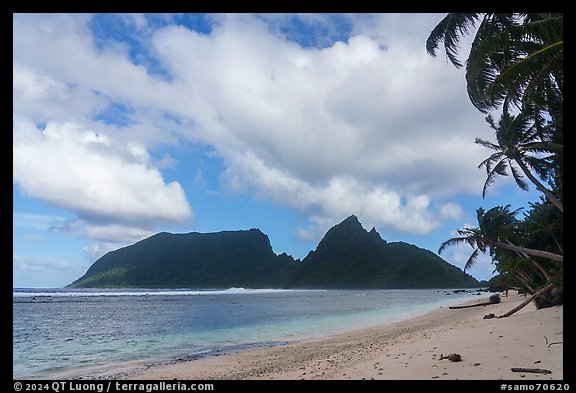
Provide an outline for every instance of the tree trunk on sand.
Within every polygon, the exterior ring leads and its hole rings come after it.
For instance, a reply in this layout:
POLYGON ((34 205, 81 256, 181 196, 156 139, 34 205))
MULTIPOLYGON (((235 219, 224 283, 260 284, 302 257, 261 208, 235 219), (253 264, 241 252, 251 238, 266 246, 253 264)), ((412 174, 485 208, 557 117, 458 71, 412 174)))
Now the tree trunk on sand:
POLYGON ((494 294, 492 295, 491 295, 488 302, 485 302, 467 305, 455 306, 449 306, 449 309, 459 309, 483 306, 500 303, 500 297, 498 294, 494 294))
POLYGON ((449 306, 449 309, 459 309, 470 308, 474 307, 485 306, 493 304, 492 302, 481 302, 483 303, 478 303, 469 305, 453 306, 449 306))
POLYGON ((552 289, 555 286, 552 284, 550 284, 545 287, 541 289, 519 305, 513 309, 506 313, 499 316, 498 317, 498 318, 502 318, 507 317, 512 315, 518 311, 523 308, 535 299, 541 296, 552 289))

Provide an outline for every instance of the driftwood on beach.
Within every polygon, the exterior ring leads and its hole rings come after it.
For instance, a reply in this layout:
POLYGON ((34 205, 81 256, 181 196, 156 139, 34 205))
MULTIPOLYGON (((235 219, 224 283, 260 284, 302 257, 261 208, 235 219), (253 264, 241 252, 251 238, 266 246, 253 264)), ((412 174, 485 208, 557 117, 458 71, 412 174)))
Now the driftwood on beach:
POLYGON ((552 371, 546 369, 534 368, 511 368, 511 371, 516 372, 536 373, 549 374, 553 373, 552 372, 552 371))
POLYGON ((488 302, 483 302, 481 303, 473 304, 469 305, 455 306, 449 306, 449 309, 460 309, 476 307, 490 305, 494 303, 488 302))
POLYGON ((494 294, 490 296, 489 301, 475 304, 468 305, 454 306, 449 306, 449 309, 459 309, 475 307, 483 306, 500 303, 500 298, 498 294, 494 294))

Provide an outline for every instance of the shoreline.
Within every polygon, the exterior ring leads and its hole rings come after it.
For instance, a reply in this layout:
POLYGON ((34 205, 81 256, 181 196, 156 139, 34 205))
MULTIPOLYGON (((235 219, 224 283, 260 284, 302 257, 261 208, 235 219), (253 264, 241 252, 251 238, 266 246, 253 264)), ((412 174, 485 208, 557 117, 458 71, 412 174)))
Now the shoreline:
MULTIPOLYGON (((61 374, 60 378, 71 379, 180 380, 252 380, 265 379, 304 380, 382 379, 393 380, 500 379, 563 380, 563 344, 547 346, 550 342, 563 342, 563 305, 537 311, 532 303, 508 318, 483 319, 484 315, 492 313, 498 316, 520 303, 525 298, 511 292, 509 297, 501 296, 501 303, 480 307, 453 309, 445 307, 405 320, 318 338, 307 339, 282 345, 207 356, 196 359, 175 359, 163 361, 138 361, 103 367, 83 374, 78 370, 61 374), (534 368, 550 370, 551 374, 513 372, 510 368, 534 368), (452 362, 444 357, 452 353, 461 354, 462 362, 452 362)), ((488 299, 483 297, 462 303, 469 304, 484 302, 488 299)))

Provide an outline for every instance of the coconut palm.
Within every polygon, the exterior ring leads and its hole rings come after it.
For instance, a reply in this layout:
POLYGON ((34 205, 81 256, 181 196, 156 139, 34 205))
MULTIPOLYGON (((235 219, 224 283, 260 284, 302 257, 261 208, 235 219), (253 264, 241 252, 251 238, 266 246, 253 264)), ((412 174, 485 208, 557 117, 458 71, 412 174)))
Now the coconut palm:
MULTIPOLYGON (((558 210, 562 212, 563 165, 562 161, 563 119, 563 14, 536 13, 451 13, 441 20, 428 37, 426 49, 433 57, 442 45, 448 59, 457 69, 466 64, 467 91, 472 104, 482 112, 487 114, 502 106, 503 114, 497 126, 490 115, 486 119, 496 132, 497 144, 477 138, 476 143, 496 151, 478 166, 486 168, 487 177, 483 190, 483 197, 498 175, 507 176, 510 172, 519 187, 527 189, 526 176, 558 210), (475 33, 470 52, 465 63, 459 59, 462 37, 475 33), (516 116, 509 115, 511 110, 521 112, 516 116), (553 188, 554 193, 544 186, 543 182, 553 188)), ((480 252, 489 253, 494 261, 503 262, 500 273, 514 278, 535 293, 529 300, 503 316, 511 315, 533 299, 544 296, 554 288, 562 288, 563 255, 534 248, 549 250, 561 249, 561 239, 553 238, 557 247, 546 243, 525 234, 515 217, 518 210, 510 212, 509 205, 488 210, 477 209, 478 227, 467 227, 458 231, 458 236, 444 242, 439 249, 439 254, 448 246, 467 242, 474 250, 465 264, 465 271, 474 264, 480 252), (549 284, 538 291, 538 286, 542 279, 549 284), (546 258, 549 262, 531 257, 546 258)), ((539 232, 547 230, 554 235, 559 229, 546 223, 539 232)))
POLYGON ((475 142, 496 152, 480 163, 479 168, 486 167, 487 177, 483 189, 484 198, 490 185, 494 183, 496 175, 508 176, 507 170, 509 169, 518 186, 525 191, 529 189, 519 170, 535 185, 537 189, 544 193, 548 199, 561 211, 563 211, 563 205, 549 189, 544 186, 532 172, 533 171, 541 178, 546 178, 551 170, 551 163, 554 155, 539 157, 533 154, 538 153, 557 151, 562 151, 562 146, 542 141, 541 130, 533 124, 529 116, 523 111, 515 117, 506 111, 502 115, 497 125, 489 114, 485 119, 496 132, 497 144, 476 137, 475 142))
POLYGON ((537 110, 547 112, 553 120, 562 115, 563 79, 563 14, 537 13, 450 13, 433 29, 427 40, 426 49, 433 57, 442 43, 448 59, 459 69, 463 65, 457 56, 459 51, 461 38, 477 27, 476 33, 466 64, 466 76, 468 93, 473 105, 481 111, 487 113, 503 104, 506 110, 511 103, 520 108, 528 104, 534 104, 537 110))
POLYGON ((474 250, 465 264, 464 271, 470 269, 475 263, 480 252, 484 253, 488 252, 491 257, 495 259, 499 253, 506 251, 516 253, 522 253, 528 255, 546 258, 562 263, 564 256, 546 251, 532 249, 515 245, 512 241, 519 221, 515 217, 520 209, 510 211, 510 205, 502 207, 498 206, 486 211, 482 208, 477 209, 477 213, 478 227, 466 227, 457 231, 459 236, 450 239, 442 243, 438 251, 440 255, 446 247, 466 243, 470 245, 474 250))

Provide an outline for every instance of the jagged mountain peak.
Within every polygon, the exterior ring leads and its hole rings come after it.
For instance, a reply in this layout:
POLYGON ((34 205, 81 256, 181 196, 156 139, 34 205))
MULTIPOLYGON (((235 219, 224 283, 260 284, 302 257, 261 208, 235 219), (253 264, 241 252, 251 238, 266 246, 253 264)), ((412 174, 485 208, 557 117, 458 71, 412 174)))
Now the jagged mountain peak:
POLYGON ((324 249, 337 249, 348 248, 347 252, 353 252, 358 248, 377 245, 381 243, 385 245, 386 241, 384 241, 374 227, 369 233, 362 225, 356 215, 350 215, 350 216, 338 224, 329 229, 318 245, 317 251, 321 251, 324 249))

